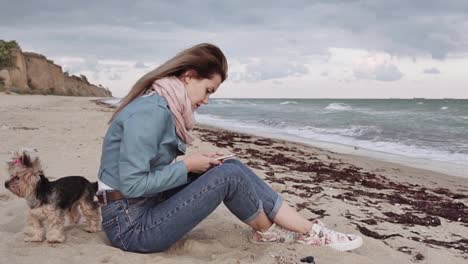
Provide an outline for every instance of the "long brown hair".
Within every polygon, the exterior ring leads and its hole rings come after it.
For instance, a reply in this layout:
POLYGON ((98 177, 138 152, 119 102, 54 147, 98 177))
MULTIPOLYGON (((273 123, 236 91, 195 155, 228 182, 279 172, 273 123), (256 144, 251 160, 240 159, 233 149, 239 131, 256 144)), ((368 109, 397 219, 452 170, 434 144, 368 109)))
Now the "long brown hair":
POLYGON ((217 46, 206 43, 202 43, 182 51, 174 57, 150 72, 146 74, 137 81, 129 92, 121 101, 110 120, 109 123, 113 121, 117 114, 125 107, 150 87, 154 81, 166 77, 174 76, 179 77, 189 70, 194 70, 199 78, 205 79, 210 78, 216 73, 220 75, 223 82, 227 77, 228 66, 227 61, 222 51, 217 46))

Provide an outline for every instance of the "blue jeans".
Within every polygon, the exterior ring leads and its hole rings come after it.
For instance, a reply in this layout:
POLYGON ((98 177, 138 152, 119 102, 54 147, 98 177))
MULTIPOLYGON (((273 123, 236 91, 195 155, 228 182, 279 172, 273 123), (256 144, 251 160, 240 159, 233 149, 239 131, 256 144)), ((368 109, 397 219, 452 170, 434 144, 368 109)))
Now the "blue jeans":
POLYGON ((101 210, 102 218, 102 227, 112 245, 126 251, 149 253, 163 251, 167 249, 181 238, 215 210, 222 201, 239 220, 247 223, 256 218, 260 212, 264 211, 270 220, 274 219, 283 201, 284 200, 250 169, 238 160, 227 160, 222 164, 212 168, 193 181, 183 186, 165 192, 156 197, 125 199, 113 201, 103 206, 101 210))

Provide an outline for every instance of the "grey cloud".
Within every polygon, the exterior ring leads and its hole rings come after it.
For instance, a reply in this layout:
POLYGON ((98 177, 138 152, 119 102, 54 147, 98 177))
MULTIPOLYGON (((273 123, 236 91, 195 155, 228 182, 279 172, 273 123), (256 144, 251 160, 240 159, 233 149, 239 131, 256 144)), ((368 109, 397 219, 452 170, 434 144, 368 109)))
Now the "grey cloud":
POLYGON ((114 72, 116 73, 114 73, 108 78, 111 80, 121 80, 122 78, 122 76, 118 73, 114 72))
POLYGON ((438 69, 433 67, 434 68, 428 68, 423 70, 423 73, 428 74, 439 74, 441 73, 439 69, 438 71, 438 69))
POLYGON ((388 66, 384 66, 376 70, 375 79, 381 81, 396 81, 401 79, 403 75, 396 66, 392 65, 388 66))
POLYGON ((140 62, 136 62, 134 66, 134 68, 140 69, 144 69, 149 67, 147 66, 142 62, 138 61, 140 62))
POLYGON ((68 71, 73 74, 78 73, 85 71, 97 72, 101 67, 102 69, 102 65, 99 65, 99 62, 97 58, 93 57, 88 57, 81 61, 77 61, 69 63, 64 64, 60 62, 57 62, 63 66, 64 70, 68 71))
POLYGON ((403 75, 400 71, 395 65, 386 62, 370 67, 366 65, 361 65, 357 66, 354 70, 354 75, 356 78, 369 79, 388 82, 393 81, 397 81, 401 79, 403 75))
POLYGON ((308 73, 309 71, 307 67, 303 62, 299 61, 295 61, 288 58, 269 58, 265 59, 260 59, 252 61, 247 64, 245 68, 245 72, 241 73, 235 73, 229 78, 235 81, 255 81, 268 80, 279 79, 290 76, 299 76, 308 73))
POLYGON ((420 56, 428 54, 437 59, 444 59, 447 55, 468 52, 468 13, 468 1, 460 0, 439 1, 435 0, 413 1, 396 0, 392 1, 383 0, 341 1, 310 0, 279 2, 272 5, 270 1, 192 1, 138 1, 134 2, 121 0, 86 1, 22 0, 10 1, 0 0, 0 31, 5 38, 19 40, 21 44, 55 56, 70 54, 81 56, 96 56, 106 58, 122 58, 139 61, 144 60, 159 61, 184 48, 200 42, 212 42, 222 47, 228 55, 239 59, 251 57, 266 58, 275 54, 288 55, 287 50, 295 50, 302 56, 326 53, 329 47, 368 49, 374 51, 383 51, 402 56, 420 56))

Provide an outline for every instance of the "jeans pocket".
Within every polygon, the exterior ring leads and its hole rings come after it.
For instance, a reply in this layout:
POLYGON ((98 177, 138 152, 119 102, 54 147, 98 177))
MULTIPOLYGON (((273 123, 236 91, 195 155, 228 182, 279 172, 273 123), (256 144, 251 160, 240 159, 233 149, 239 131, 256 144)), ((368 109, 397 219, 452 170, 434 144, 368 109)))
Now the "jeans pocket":
POLYGON ((111 218, 112 218, 112 216, 117 214, 117 213, 123 209, 123 207, 120 201, 114 201, 102 206, 101 209, 101 213, 103 217, 108 216, 111 218))
POLYGON ((138 198, 134 199, 127 199, 128 208, 125 211, 127 218, 130 223, 130 226, 134 226, 134 228, 139 218, 148 210, 147 205, 148 198, 138 198))
POLYGON ((109 219, 107 219, 102 221, 102 227, 105 229, 110 229, 112 231, 117 231, 117 230, 112 230, 115 229, 117 227, 119 229, 118 226, 115 226, 116 224, 118 225, 118 223, 117 216, 109 219))
POLYGON ((121 238, 122 237, 122 233, 121 226, 119 222, 119 218, 120 217, 116 216, 112 218, 102 222, 102 228, 111 244, 112 245, 116 247, 120 248, 124 250, 127 250, 127 248, 124 244, 121 238))

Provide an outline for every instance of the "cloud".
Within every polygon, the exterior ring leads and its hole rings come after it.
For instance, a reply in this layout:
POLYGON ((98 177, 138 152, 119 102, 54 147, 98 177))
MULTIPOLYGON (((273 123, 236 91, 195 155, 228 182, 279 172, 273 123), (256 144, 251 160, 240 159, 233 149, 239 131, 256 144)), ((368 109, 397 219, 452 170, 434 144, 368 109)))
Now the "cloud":
POLYGON ((147 66, 142 62, 139 61, 135 63, 134 67, 138 69, 145 69, 149 67, 147 66))
POLYGON ((118 73, 114 72, 109 78, 111 80, 121 80, 122 78, 122 76, 118 73))
POLYGON ((393 81, 397 81, 401 79, 403 75, 400 71, 391 61, 387 56, 375 55, 364 57, 356 61, 354 68, 354 75, 356 78, 367 79, 389 82, 393 81))
POLYGON ((441 73, 439 69, 438 71, 438 69, 433 67, 434 68, 428 68, 423 70, 423 73, 428 74, 439 74, 441 73))
POLYGON ((279 79, 291 76, 300 76, 308 73, 309 70, 304 62, 298 60, 276 57, 278 58, 252 58, 243 66, 244 70, 240 72, 234 72, 230 74, 230 80, 235 81, 259 81, 268 80, 279 79))
POLYGON ((393 1, 379 0, 348 1, 342 0, 326 0, 279 2, 272 5, 267 1, 224 1, 208 0, 204 6, 197 1, 140 1, 134 2, 122 0, 106 1, 97 1, 86 3, 54 0, 42 1, 23 0, 13 1, 0 0, 2 11, 0 18, 0 31, 3 37, 20 40, 20 44, 32 45, 36 49, 54 52, 56 56, 72 55, 89 57, 90 51, 106 58, 111 58, 158 61, 188 46, 205 41, 217 43, 237 58, 262 57, 272 56, 277 51, 295 50, 305 55, 322 53, 330 47, 379 51, 402 56, 420 56, 429 55, 437 59, 445 59, 447 55, 468 52, 468 13, 461 10, 468 10, 468 1, 460 0, 393 1))
MULTIPOLYGON (((313 70, 316 79, 329 84, 337 80, 355 80, 362 78, 383 81, 395 81, 404 77, 400 69, 404 69, 405 82, 414 74, 418 75, 429 65, 436 65, 443 69, 448 69, 443 63, 453 63, 455 56, 466 62, 468 50, 468 22, 468 0, 418 0, 414 1, 394 0, 304 0, 276 2, 243 0, 232 1, 205 0, 201 6, 199 1, 188 0, 168 1, 127 1, 123 0, 79 1, 39 0, 0 0, 0 31, 3 39, 17 39, 23 50, 41 53, 55 61, 59 58, 82 58, 82 61, 68 62, 64 67, 74 73, 86 72, 89 77, 96 76, 97 80, 107 86, 111 84, 126 89, 147 70, 144 66, 152 67, 162 63, 183 49, 202 42, 217 44, 226 54, 229 64, 229 80, 235 82, 258 82, 260 87, 264 80, 280 80, 289 84, 291 80, 306 80, 313 70), (354 65, 354 71, 342 72, 343 67, 352 71, 352 60, 357 56, 349 51, 361 51, 365 54, 387 54, 399 60, 386 59, 373 64, 368 61, 354 65), (117 60, 131 63, 125 67, 104 64, 106 60, 117 60), (403 63, 404 57, 414 58, 414 65, 407 66, 403 63), (329 49, 341 49, 346 51, 332 57, 329 49), (121 75, 121 80, 115 80, 114 71, 121 75), (434 63, 429 57, 447 61, 434 63), (231 67, 233 62, 239 62, 239 68, 231 67), (425 60, 429 64, 420 64, 425 60)), ((463 75, 458 83, 466 83, 463 75)), ((309 86, 308 82, 296 87, 309 86)))

